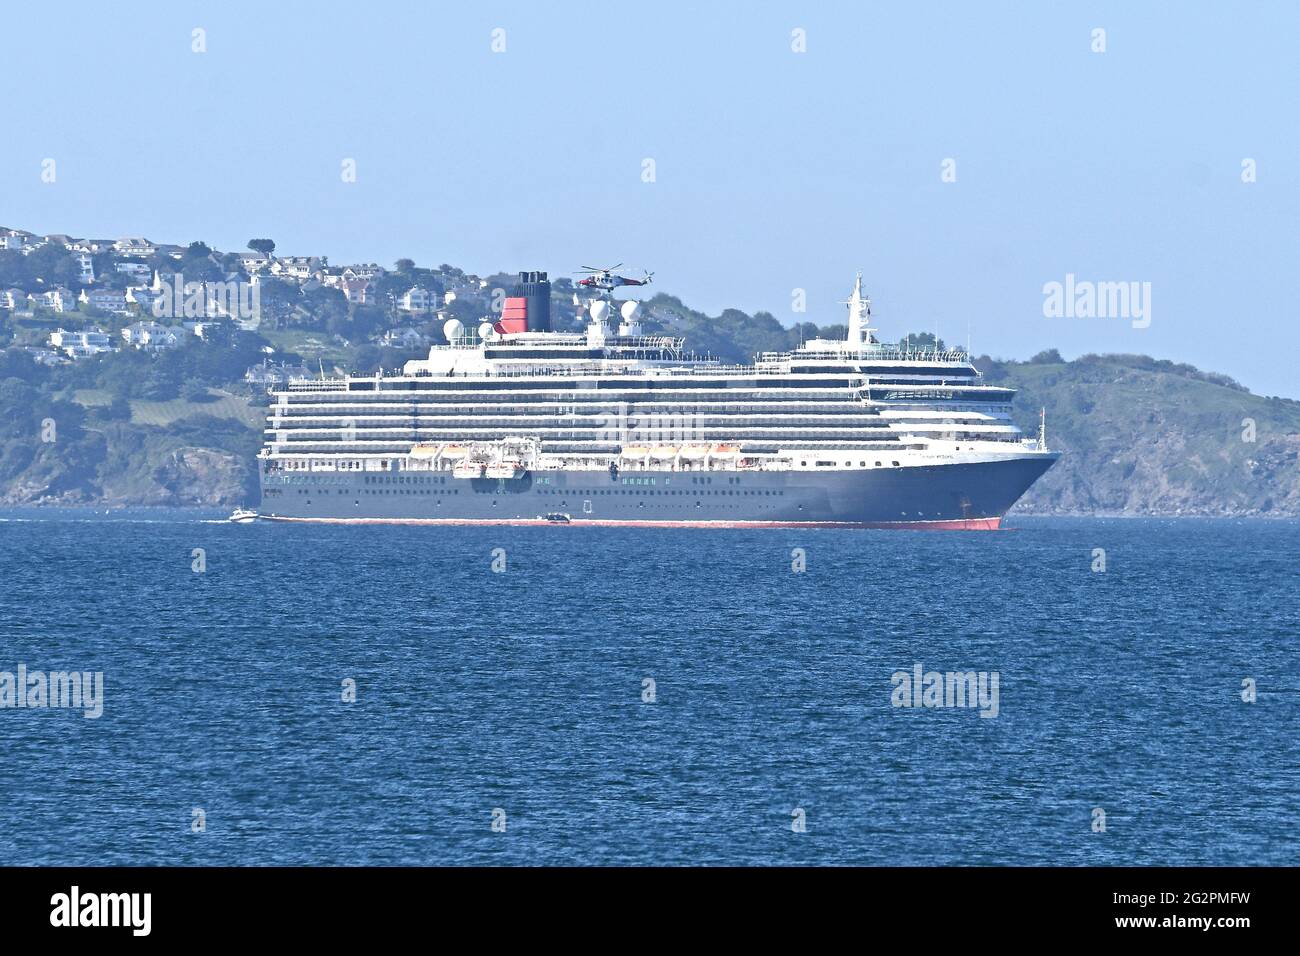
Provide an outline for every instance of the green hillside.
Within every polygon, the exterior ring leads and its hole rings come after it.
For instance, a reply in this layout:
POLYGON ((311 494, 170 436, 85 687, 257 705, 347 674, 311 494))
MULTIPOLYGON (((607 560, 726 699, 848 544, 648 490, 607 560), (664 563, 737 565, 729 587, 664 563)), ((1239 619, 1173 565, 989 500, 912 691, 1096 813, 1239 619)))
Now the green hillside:
POLYGON ((1219 377, 1137 355, 1087 356, 1068 363, 981 363, 988 381, 1017 387, 1017 423, 1029 434, 1037 433, 1039 408, 1046 408, 1048 446, 1064 453, 1062 460, 1032 488, 1016 509, 1024 513, 1208 515, 1300 515, 1300 402, 1255 396, 1219 377), (1254 421, 1254 442, 1248 440, 1248 418, 1254 421))
POLYGON ((0 504, 192 505, 221 506, 257 498, 255 462, 264 411, 260 395, 237 380, 257 350, 196 341, 159 358, 128 351, 53 368, 36 365, 28 355, 14 350, 0 351, 0 504))

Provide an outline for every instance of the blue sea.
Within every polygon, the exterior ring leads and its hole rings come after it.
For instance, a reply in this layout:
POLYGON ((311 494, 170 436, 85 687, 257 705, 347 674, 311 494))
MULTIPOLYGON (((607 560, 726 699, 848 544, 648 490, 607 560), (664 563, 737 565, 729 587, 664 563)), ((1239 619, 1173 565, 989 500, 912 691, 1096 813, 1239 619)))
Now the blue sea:
POLYGON ((1297 745, 1300 523, 1232 520, 1016 519, 1001 533, 236 525, 170 513, 99 514, 9 511, 0 523, 0 670, 103 672, 104 701, 98 719, 71 708, 0 708, 0 864, 943 864, 1300 864, 1300 756, 1297 745), (894 674, 916 668, 999 675, 997 717, 966 707, 898 707, 894 674))

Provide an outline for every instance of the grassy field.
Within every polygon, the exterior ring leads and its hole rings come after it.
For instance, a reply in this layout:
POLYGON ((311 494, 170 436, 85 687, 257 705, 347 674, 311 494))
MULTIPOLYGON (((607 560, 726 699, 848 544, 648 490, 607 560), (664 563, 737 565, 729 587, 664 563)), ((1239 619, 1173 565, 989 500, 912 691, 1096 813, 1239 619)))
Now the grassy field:
MULTIPOLYGON (((165 401, 130 400, 133 424, 165 426, 185 417, 202 414, 238 420, 252 427, 260 428, 265 419, 265 410, 251 405, 246 399, 217 389, 208 388, 208 392, 216 398, 212 402, 198 403, 180 399, 165 401)), ((77 403, 87 407, 107 405, 111 400, 110 394, 102 390, 82 389, 75 392, 74 399, 77 403)))
POLYGON ((350 367, 356 354, 354 349, 337 344, 328 333, 317 331, 294 330, 261 330, 259 334, 266 338, 278 352, 289 352, 301 355, 310 366, 322 360, 328 373, 331 364, 336 364, 342 367, 350 367))

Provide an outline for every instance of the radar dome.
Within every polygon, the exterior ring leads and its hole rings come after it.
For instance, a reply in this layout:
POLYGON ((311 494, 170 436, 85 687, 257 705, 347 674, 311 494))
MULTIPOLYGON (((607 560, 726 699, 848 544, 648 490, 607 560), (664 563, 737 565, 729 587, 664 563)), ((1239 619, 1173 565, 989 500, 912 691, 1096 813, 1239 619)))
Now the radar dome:
POLYGON ((443 331, 449 343, 453 343, 457 341, 465 330, 463 324, 459 319, 453 318, 446 321, 443 325, 443 331))
POLYGON ((478 328, 478 333, 480 340, 487 341, 493 337, 494 331, 493 323, 487 322, 482 322, 478 328))
POLYGON ((631 322, 635 317, 639 310, 640 303, 636 301, 630 300, 624 302, 620 308, 621 315, 624 321, 631 322))
POLYGON ((589 310, 592 319, 598 323, 604 321, 609 311, 608 303, 602 300, 597 300, 590 305, 589 310))

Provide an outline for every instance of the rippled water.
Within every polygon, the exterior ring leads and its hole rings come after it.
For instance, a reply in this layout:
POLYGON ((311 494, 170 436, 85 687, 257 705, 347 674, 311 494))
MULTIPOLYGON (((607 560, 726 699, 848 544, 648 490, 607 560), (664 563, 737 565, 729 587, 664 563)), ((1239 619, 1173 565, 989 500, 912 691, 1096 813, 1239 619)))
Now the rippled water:
POLYGON ((1006 533, 335 527, 70 519, 0 521, 0 669, 103 671, 106 703, 99 720, 68 710, 0 709, 0 864, 538 863, 1241 864, 1300 862, 1297 753, 1299 525, 1293 522, 1021 519, 1006 533), (891 706, 892 673, 924 669, 998 672, 1000 713, 891 706), (1258 681, 1258 702, 1241 701, 1245 677, 1258 681), (1105 548, 1107 571, 1093 573, 1093 548, 1105 548), (1106 833, 1092 833, 1094 807, 1106 812, 1106 833), (805 550, 807 572, 792 573, 794 548, 805 550), (356 702, 341 701, 344 679, 356 681, 356 702), (807 832, 791 832, 794 809, 803 809, 807 832), (192 833, 195 807, 203 809, 206 832, 192 833), (194 548, 203 548, 206 571, 192 571, 194 548), (504 549, 505 573, 491 570, 496 548, 504 549), (654 680, 655 702, 642 702, 645 678, 654 680), (506 832, 491 828, 496 808, 505 812, 506 832))

